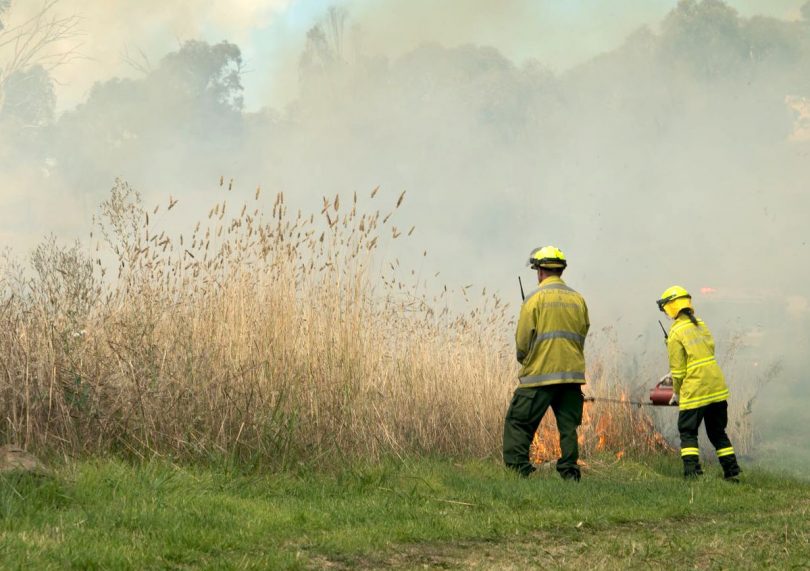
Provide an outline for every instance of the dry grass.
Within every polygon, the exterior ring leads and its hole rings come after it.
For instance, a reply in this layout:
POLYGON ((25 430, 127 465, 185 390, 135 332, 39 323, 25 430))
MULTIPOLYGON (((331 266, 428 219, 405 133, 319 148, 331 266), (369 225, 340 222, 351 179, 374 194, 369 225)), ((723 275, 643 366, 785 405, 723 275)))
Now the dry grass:
MULTIPOLYGON (((218 202, 189 235, 174 235, 153 225, 158 208, 146 212, 136 191, 119 181, 99 212, 98 231, 104 246, 90 257, 79 245, 64 247, 49 238, 34 252, 30 270, 7 260, 0 279, 1 441, 72 455, 111 453, 135 456, 167 455, 182 459, 201 459, 224 454, 240 461, 260 461, 280 468, 301 463, 326 464, 345 459, 416 455, 483 457, 500 454, 502 421, 517 370, 511 345, 514 308, 483 292, 479 301, 461 304, 467 311, 453 312, 469 291, 443 291, 432 297, 418 281, 407 285, 397 277, 408 273, 395 262, 382 269, 375 253, 381 242, 411 233, 393 225, 392 214, 404 199, 401 194, 388 211, 360 212, 357 197, 324 199, 319 215, 290 215, 279 193, 268 218, 255 206, 218 202)), ((665 447, 646 411, 628 406, 592 408, 581 433, 585 457, 595 449, 644 453, 665 447)), ((593 391, 611 386, 618 373, 608 359, 590 356, 593 391)), ((543 442, 552 443, 538 458, 554 455, 553 423, 544 423, 543 442)), ((233 183, 222 181, 222 196, 230 196, 233 183)), ((245 202, 260 205, 259 189, 245 202)), ((366 201, 380 202, 376 189, 366 201)))

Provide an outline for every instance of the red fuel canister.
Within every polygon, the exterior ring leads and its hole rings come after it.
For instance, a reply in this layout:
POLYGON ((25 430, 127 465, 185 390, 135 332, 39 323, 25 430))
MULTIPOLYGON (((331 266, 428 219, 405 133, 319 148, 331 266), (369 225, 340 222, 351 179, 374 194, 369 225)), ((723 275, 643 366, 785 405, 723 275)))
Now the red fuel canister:
POLYGON ((667 406, 673 394, 673 389, 671 385, 664 385, 663 382, 658 382, 654 388, 650 390, 650 400, 652 405, 659 406, 667 406))

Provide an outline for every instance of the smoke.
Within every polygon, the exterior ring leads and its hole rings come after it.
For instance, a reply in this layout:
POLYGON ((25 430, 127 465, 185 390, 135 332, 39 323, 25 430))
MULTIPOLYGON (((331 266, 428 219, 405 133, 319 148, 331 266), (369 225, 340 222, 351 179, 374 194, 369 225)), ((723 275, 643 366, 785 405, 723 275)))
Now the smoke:
POLYGON ((804 286, 810 278, 807 224, 810 171, 810 8, 800 2, 768 2, 769 16, 756 15, 756 3, 737 2, 740 12, 720 0, 621 3, 469 2, 356 2, 350 10, 304 14, 299 3, 247 1, 224 5, 189 1, 102 3, 85 16, 86 46, 97 55, 78 66, 59 70, 72 86, 81 73, 98 80, 62 113, 53 113, 52 84, 35 78, 8 87, 0 119, 0 223, 5 241, 24 249, 49 230, 67 236, 85 233, 92 210, 119 175, 144 192, 150 205, 177 196, 190 210, 207 204, 219 175, 235 176, 238 188, 284 192, 294 207, 316 209, 323 195, 366 193, 379 184, 392 200, 407 189, 400 224, 417 228, 410 240, 392 242, 388 254, 423 277, 441 273, 432 287, 473 284, 518 302, 517 274, 532 280, 523 263, 531 248, 551 242, 564 250, 571 261, 565 278, 588 299, 595 333, 610 327, 629 357, 666 368, 653 300, 675 282, 693 292, 696 309, 712 326, 722 356, 738 337, 742 347, 728 363, 729 376, 758 388, 765 428, 781 409, 778 405, 805 378, 808 362, 803 350, 810 339, 810 303, 804 286), (149 53, 148 66, 122 68, 118 37, 149 53), (296 88, 289 105, 244 105, 252 90, 268 97, 296 88), (257 29, 290 40, 271 49, 255 43, 257 29), (248 74, 240 42, 252 45, 248 74), (783 369, 775 380, 762 373, 776 363, 783 369), (285 9, 297 13, 296 26, 282 20, 285 9))

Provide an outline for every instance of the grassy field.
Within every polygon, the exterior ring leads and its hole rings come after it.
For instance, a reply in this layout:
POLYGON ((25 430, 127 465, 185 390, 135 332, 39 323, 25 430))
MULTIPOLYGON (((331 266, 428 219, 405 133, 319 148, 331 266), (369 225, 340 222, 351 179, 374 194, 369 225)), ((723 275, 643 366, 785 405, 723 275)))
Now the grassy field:
POLYGON ((580 568, 805 568, 810 566, 810 484, 750 469, 739 486, 721 481, 716 464, 700 482, 682 481, 676 457, 638 461, 605 457, 590 463, 580 484, 562 482, 550 468, 527 480, 519 480, 492 462, 420 461, 335 470, 332 474, 278 474, 233 472, 226 468, 187 468, 165 463, 128 464, 103 460, 64 465, 50 476, 8 475, 0 477, 0 562, 3 568, 62 569, 218 568, 223 569, 333 569, 420 568, 473 569, 580 568))

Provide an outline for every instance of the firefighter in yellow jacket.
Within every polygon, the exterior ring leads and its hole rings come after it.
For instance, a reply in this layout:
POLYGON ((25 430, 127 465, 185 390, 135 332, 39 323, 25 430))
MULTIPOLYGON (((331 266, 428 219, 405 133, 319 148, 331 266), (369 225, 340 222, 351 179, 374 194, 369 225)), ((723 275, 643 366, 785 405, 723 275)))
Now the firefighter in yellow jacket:
POLYGON ((561 276, 567 264, 564 254, 556 247, 548 246, 531 251, 528 265, 537 271, 539 287, 526 296, 520 311, 516 335, 517 359, 521 365, 519 381, 505 419, 503 438, 503 453, 505 464, 525 477, 535 470, 528 459, 532 439, 544 415, 550 406, 554 412, 560 436, 561 456, 557 463, 557 471, 564 479, 579 480, 577 429, 582 420, 583 398, 581 387, 585 382, 584 342, 589 328, 588 309, 582 296, 564 283, 561 276))
POLYGON ((741 470, 737 462, 734 449, 726 433, 728 388, 722 371, 715 358, 715 345, 711 333, 703 321, 695 316, 691 301, 691 296, 682 286, 672 286, 665 291, 657 302, 659 309, 673 321, 668 337, 667 343, 673 388, 673 396, 670 404, 679 404, 678 426, 681 442, 681 452, 685 477, 694 477, 702 474, 699 455, 698 432, 700 424, 704 421, 708 438, 715 448, 725 479, 735 481, 741 470))

